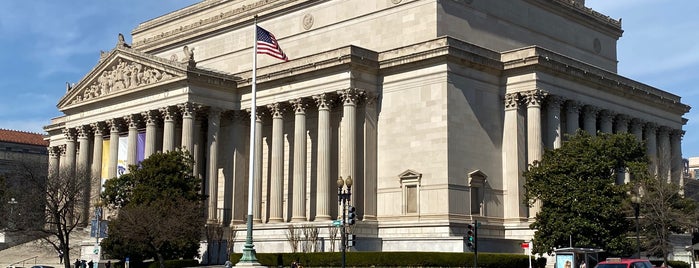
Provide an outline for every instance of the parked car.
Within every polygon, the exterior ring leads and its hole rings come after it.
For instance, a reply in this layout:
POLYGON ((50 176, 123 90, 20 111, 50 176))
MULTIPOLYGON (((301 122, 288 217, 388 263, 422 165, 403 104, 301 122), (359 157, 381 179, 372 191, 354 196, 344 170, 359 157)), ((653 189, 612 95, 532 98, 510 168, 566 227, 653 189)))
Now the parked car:
POLYGON ((607 258, 606 260, 599 263, 594 268, 651 268, 655 267, 649 260, 645 259, 633 259, 611 258, 607 258))

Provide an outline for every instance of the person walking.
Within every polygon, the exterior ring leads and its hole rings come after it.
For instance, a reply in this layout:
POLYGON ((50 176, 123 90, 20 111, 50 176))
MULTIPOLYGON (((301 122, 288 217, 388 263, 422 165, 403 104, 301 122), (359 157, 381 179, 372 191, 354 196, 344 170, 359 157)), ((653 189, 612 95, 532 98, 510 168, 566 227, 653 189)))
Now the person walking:
POLYGON ((88 266, 88 268, 93 268, 94 263, 91 259, 87 264, 88 266))
POLYGON ((107 261, 106 265, 105 263, 105 268, 111 268, 111 261, 107 261))
POLYGON ((74 268, 81 268, 80 265, 81 267, 81 263, 79 259, 76 259, 75 263, 74 261, 74 268))

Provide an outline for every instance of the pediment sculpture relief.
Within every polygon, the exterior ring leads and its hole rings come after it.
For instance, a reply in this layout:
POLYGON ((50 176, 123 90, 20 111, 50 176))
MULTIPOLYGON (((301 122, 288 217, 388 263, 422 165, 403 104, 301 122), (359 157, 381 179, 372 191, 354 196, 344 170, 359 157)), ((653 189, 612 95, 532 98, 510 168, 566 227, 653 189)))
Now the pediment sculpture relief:
POLYGON ((105 70, 98 76, 96 80, 87 85, 82 92, 72 100, 71 105, 103 96, 111 93, 156 83, 170 79, 175 76, 167 72, 146 66, 136 62, 128 62, 118 59, 117 63, 105 70))

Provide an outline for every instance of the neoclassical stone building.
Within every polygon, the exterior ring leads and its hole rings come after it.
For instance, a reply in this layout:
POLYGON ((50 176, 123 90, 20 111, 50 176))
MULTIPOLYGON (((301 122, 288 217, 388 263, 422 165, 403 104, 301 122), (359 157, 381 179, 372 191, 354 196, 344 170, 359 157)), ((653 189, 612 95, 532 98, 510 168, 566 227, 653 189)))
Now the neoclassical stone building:
MULTIPOLYGON (((94 178, 108 179, 120 174, 126 164, 134 164, 155 152, 183 148, 192 152, 208 196, 208 223, 244 228, 247 206, 253 30, 253 15, 258 15, 259 25, 274 33, 290 60, 285 63, 264 55, 258 56, 256 138, 253 144, 259 169, 254 170, 254 235, 257 252, 291 251, 286 239, 288 224, 320 226, 320 248, 329 250, 331 220, 338 217, 337 178, 353 178, 352 202, 358 209, 361 221, 353 228, 359 239, 356 250, 411 251, 469 251, 463 240, 467 223, 479 220, 479 251, 520 252, 519 243, 532 237, 528 226, 537 209, 523 206, 523 170, 547 148, 560 147, 565 135, 580 129, 593 132, 630 132, 646 142, 653 170, 679 183, 682 176, 681 138, 689 107, 681 102, 680 97, 617 74, 616 42, 622 35, 621 23, 584 6, 584 1, 564 0, 379 0, 375 1, 261 0, 207 0, 142 23, 132 31, 131 45, 120 36, 114 49, 101 55, 94 68, 67 90, 57 107, 63 114, 45 128, 50 135, 50 168, 54 170, 90 169, 94 178)), ((95 196, 99 188, 96 182, 91 191, 95 196)))

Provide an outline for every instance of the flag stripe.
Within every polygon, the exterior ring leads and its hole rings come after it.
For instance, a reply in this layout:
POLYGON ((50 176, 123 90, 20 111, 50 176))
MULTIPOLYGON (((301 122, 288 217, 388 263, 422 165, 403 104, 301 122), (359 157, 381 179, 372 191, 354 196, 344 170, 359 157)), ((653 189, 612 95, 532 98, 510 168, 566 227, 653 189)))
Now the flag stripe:
POLYGON ((257 26, 257 54, 265 54, 281 60, 288 61, 288 58, 279 46, 277 41, 273 34, 266 30, 261 27, 257 26))

